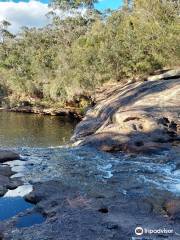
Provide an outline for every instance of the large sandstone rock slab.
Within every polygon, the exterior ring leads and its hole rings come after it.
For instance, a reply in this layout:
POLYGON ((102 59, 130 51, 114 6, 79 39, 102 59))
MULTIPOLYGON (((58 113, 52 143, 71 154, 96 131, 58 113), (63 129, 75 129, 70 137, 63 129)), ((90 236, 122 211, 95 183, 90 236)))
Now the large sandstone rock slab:
POLYGON ((103 94, 102 92, 95 107, 88 111, 82 122, 79 123, 76 128, 72 140, 75 141, 79 141, 81 145, 86 145, 95 147, 101 150, 110 151, 120 150, 132 152, 148 152, 163 148, 168 148, 173 141, 180 141, 180 134, 180 86, 179 69, 165 74, 150 81, 138 82, 123 85, 122 84, 117 84, 109 89, 105 88, 103 94))
POLYGON ((17 153, 7 150, 0 150, 0 163, 5 163, 3 162, 11 161, 15 160, 20 159, 19 153, 18 155, 17 153))

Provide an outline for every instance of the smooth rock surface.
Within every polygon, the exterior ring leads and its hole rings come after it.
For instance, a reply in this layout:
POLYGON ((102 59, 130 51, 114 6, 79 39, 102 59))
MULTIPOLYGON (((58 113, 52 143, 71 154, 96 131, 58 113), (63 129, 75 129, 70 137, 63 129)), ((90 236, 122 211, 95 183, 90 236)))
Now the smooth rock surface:
MULTIPOLYGON (((125 85, 117 84, 109 89, 104 89, 99 95, 97 104, 93 109, 89 110, 83 120, 76 127, 72 140, 75 142, 80 140, 80 145, 92 146, 105 151, 121 151, 141 153, 142 152, 153 152, 159 149, 168 149, 171 142, 180 140, 180 122, 179 118, 180 112, 180 80, 179 75, 175 76, 175 71, 172 78, 169 78, 171 74, 167 72, 168 80, 157 80, 153 81, 137 82, 125 85)), ((176 71, 178 75, 180 71, 176 71)))
POLYGON ((20 156, 16 153, 9 150, 0 150, 0 163, 2 163, 15 160, 20 159, 20 156))
POLYGON ((12 172, 11 168, 9 166, 3 165, 4 166, 0 165, 0 175, 3 175, 9 177, 13 175, 15 173, 13 172, 12 172))
POLYGON ((19 186, 22 185, 22 181, 20 179, 16 178, 14 178, 12 179, 6 176, 0 175, 0 196, 2 196, 6 193, 8 189, 11 190, 15 189, 19 186))

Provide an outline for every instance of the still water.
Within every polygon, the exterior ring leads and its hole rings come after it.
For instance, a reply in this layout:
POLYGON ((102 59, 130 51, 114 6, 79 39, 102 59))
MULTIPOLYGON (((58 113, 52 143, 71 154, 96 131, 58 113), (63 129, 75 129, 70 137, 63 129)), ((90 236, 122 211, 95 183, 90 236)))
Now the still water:
POLYGON ((7 112, 0 112, 0 147, 46 147, 57 146, 65 144, 69 141, 70 137, 71 136, 76 123, 74 122, 67 121, 67 119, 62 118, 58 116, 48 116, 32 114, 28 114, 7 112))

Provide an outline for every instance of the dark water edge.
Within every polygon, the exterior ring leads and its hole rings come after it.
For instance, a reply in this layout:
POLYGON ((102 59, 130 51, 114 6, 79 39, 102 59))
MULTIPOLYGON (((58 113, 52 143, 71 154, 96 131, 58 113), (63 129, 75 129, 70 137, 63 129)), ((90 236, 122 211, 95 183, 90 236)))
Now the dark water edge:
MULTIPOLYGON (((0 222, 8 220, 18 215, 19 214, 25 213, 25 211, 33 209, 34 205, 26 201, 25 201, 23 197, 2 197, 4 198, 0 198, 0 222)), ((32 213, 30 213, 23 215, 25 216, 20 216, 17 218, 15 226, 18 228, 30 227, 34 225, 43 223, 45 221, 45 217, 41 214, 36 212, 32 213)))

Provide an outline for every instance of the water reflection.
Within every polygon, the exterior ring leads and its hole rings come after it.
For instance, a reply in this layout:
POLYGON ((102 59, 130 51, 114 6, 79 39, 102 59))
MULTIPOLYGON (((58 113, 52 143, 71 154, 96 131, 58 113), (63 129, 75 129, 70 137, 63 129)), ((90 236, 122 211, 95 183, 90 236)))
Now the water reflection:
POLYGON ((16 226, 17 227, 19 228, 28 227, 32 226, 36 224, 40 224, 44 222, 45 220, 45 219, 41 214, 37 213, 32 213, 30 214, 29 214, 25 216, 19 218, 17 223, 16 226))
POLYGON ((27 146, 30 147, 43 147, 58 146, 64 144, 68 142, 70 137, 71 136, 76 123, 74 122, 70 122, 58 116, 48 116, 31 114, 27 114, 6 112, 0 112, 0 146, 13 147, 27 146))
POLYGON ((21 197, 2 197, 4 198, 0 198, 0 221, 8 219, 16 215, 21 212, 25 211, 25 210, 33 207, 33 205, 27 202, 21 197))

